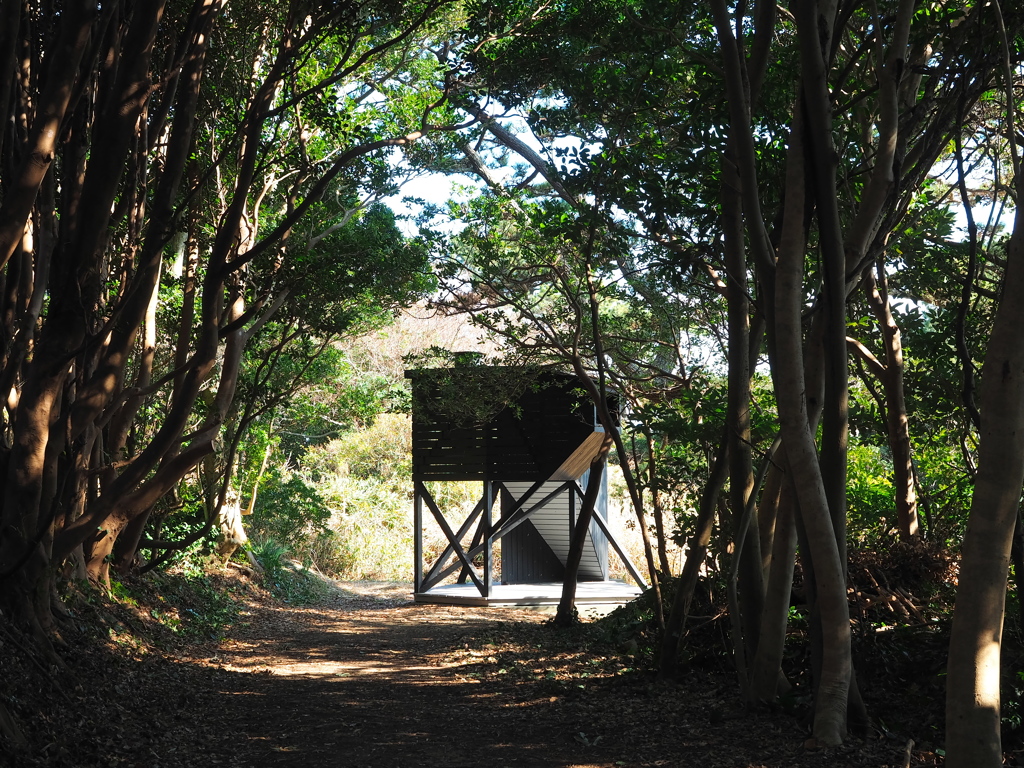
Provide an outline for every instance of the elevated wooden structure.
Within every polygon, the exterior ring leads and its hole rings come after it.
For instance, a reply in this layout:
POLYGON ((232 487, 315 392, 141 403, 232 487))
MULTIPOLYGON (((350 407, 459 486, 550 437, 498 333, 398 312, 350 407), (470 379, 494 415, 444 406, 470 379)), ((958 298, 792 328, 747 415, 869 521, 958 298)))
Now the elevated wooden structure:
MULTIPOLYGON (((570 537, 575 526, 591 463, 599 456, 605 435, 595 410, 572 376, 547 370, 526 375, 521 371, 497 367, 469 366, 455 369, 407 371, 413 390, 413 460, 415 547, 414 593, 416 601, 473 604, 543 604, 557 601, 570 537), (455 530, 426 486, 426 482, 481 481, 483 492, 470 513, 455 530), (432 564, 423 560, 424 509, 428 511, 447 539, 447 547, 432 564), (501 577, 496 580, 493 573, 494 545, 501 542, 501 577), (488 393, 493 391, 498 404, 488 409, 488 393), (512 587, 529 584, 529 590, 512 587), (457 574, 457 584, 447 583, 457 574)), ((601 588, 580 589, 581 596, 594 595, 601 602, 624 602, 636 596, 640 589, 608 578, 609 549, 615 550, 632 578, 643 587, 644 581, 608 527, 606 474, 588 533, 578 581, 601 583, 601 588)))

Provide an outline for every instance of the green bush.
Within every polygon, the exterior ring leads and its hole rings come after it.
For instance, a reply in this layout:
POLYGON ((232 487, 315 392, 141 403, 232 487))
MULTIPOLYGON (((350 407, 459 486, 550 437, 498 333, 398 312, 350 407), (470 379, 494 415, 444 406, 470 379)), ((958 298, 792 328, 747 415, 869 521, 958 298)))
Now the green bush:
POLYGON ((286 543, 293 550, 305 539, 327 528, 331 517, 331 511, 317 488, 298 473, 290 470, 286 467, 276 467, 269 470, 260 483, 260 490, 253 513, 246 521, 246 527, 251 537, 258 539, 269 539, 286 543))
POLYGON ((865 544, 887 539, 891 530, 895 530, 897 525, 892 477, 893 473, 892 461, 886 449, 873 445, 850 445, 848 452, 847 496, 849 531, 850 538, 865 544))
POLYGON ((287 546, 272 539, 250 540, 249 548, 251 553, 264 570, 264 585, 277 597, 285 602, 298 605, 307 605, 316 603, 326 595, 328 588, 325 582, 303 569, 296 567, 294 563, 285 558, 289 551, 287 546))

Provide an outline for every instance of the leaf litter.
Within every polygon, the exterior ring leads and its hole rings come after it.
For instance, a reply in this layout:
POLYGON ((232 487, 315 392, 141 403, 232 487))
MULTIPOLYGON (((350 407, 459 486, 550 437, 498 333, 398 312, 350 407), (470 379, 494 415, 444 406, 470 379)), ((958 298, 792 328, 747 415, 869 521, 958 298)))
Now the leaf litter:
POLYGON ((210 574, 208 591, 193 595, 183 581, 132 584, 132 599, 117 600, 86 591, 68 601, 73 617, 61 631, 66 644, 57 650, 63 667, 42 675, 38 661, 15 649, 9 625, 0 637, 0 699, 21 725, 26 740, 20 746, 0 736, 0 766, 16 768, 43 766, 153 768, 300 766, 359 766, 366 768, 499 765, 544 768, 642 768, 683 765, 704 768, 786 768, 902 765, 905 740, 882 734, 831 750, 807 750, 805 719, 787 712, 751 712, 741 707, 733 673, 714 665, 691 664, 680 682, 659 683, 631 645, 612 642, 586 624, 567 630, 555 629, 540 612, 506 608, 466 608, 412 603, 408 584, 338 583, 319 605, 302 607, 283 605, 241 574, 210 574), (219 621, 202 623, 210 590, 230 596, 219 621), (176 624, 159 615, 181 616, 176 624))

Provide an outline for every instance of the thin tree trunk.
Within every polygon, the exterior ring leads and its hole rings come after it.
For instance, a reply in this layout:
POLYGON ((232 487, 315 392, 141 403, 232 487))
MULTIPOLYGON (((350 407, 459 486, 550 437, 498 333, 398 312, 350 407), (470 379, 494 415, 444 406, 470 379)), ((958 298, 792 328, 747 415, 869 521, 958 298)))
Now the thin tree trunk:
POLYGON ((7 178, 14 172, 12 167, 14 136, 13 105, 12 92, 17 79, 15 76, 18 48, 24 34, 21 27, 23 0, 0 0, 0 71, 7 74, 0 78, 0 117, 3 121, 3 129, 0 129, 0 176, 7 178))
POLYGON ((695 528, 689 542, 682 571, 678 579, 672 606, 668 616, 659 654, 658 677, 669 680, 675 676, 679 649, 692 598, 713 532, 716 509, 719 496, 728 476, 728 442, 723 435, 718 453, 713 462, 700 500, 695 528))
MULTIPOLYGON (((964 537, 949 652, 946 709, 946 765, 950 768, 994 768, 1002 764, 1000 709, 1000 660, 1007 580, 1012 540, 1024 481, 1024 333, 1024 212, 1018 208, 1007 254, 1005 279, 982 371, 979 404, 982 425, 979 431, 978 468, 968 522, 964 537)), ((1016 177, 1018 195, 1024 194, 1024 178, 1016 177)))
POLYGON ((822 673, 815 702, 814 736, 824 747, 840 744, 845 736, 847 700, 852 670, 849 617, 843 567, 810 421, 805 389, 801 313, 803 298, 803 263, 806 240, 804 230, 804 146, 799 106, 794 117, 787 163, 785 212, 776 273, 776 360, 772 361, 772 374, 777 398, 781 433, 792 473, 795 493, 807 532, 810 552, 814 562, 823 635, 823 656, 822 673))
MULTIPOLYGON (((199 26, 195 44, 189 48, 188 63, 182 73, 185 83, 180 89, 166 154, 150 211, 146 234, 135 270, 132 286, 118 313, 118 318, 95 371, 78 395, 72 417, 72 437, 88 423, 96 420, 120 389, 126 365, 140 327, 147 320, 159 283, 163 250, 171 236, 174 216, 174 204, 192 148, 203 65, 211 26, 221 3, 206 0, 187 26, 199 26)), ((124 424, 131 420, 140 400, 136 398, 128 404, 127 418, 118 418, 115 423, 124 424)), ((146 349, 152 349, 147 340, 146 349)))
MULTIPOLYGON (((711 7, 722 57, 729 110, 729 141, 722 172, 722 200, 725 260, 728 279, 726 291, 729 335, 728 346, 728 403, 727 414, 730 472, 730 501, 734 534, 754 490, 751 450, 750 328, 746 247, 750 249, 754 263, 770 268, 774 259, 761 208, 755 149, 751 126, 753 105, 757 102, 774 26, 774 4, 758 2, 755 10, 752 55, 746 57, 725 1, 715 0, 711 7)), ((741 554, 739 564, 739 623, 742 627, 742 644, 751 657, 756 650, 764 590, 759 531, 756 519, 741 531, 744 541, 735 545, 741 554)), ((737 10, 736 29, 742 28, 742 13, 737 10)))
POLYGON ((606 460, 612 441, 606 437, 602 444, 599 454, 590 464, 588 481, 580 509, 572 533, 566 558, 565 572, 561 597, 553 620, 555 625, 565 627, 575 623, 574 604, 578 571, 595 506, 601 488, 606 460))
MULTIPOLYGON (((136 380, 136 388, 141 389, 147 387, 151 381, 157 341, 157 309, 159 292, 158 283, 152 286, 149 304, 145 314, 143 347, 136 380)), ((125 573, 136 560, 139 544, 150 514, 150 509, 129 521, 125 526, 115 545, 113 563, 116 569, 125 573)), ((124 446, 127 435, 126 426, 133 421, 142 401, 139 396, 128 400, 120 409, 118 422, 111 425, 117 441, 114 452, 119 453, 124 446)))
POLYGON ((660 630, 664 630, 665 618, 658 573, 643 507, 642 495, 628 461, 628 456, 617 421, 610 411, 608 400, 605 355, 599 315, 600 301, 598 289, 588 255, 586 278, 588 297, 590 327, 594 343, 594 357, 599 378, 596 384, 587 373, 577 351, 573 351, 572 364, 579 381, 589 394, 597 410, 598 415, 619 456, 624 479, 636 513, 650 579, 650 588, 654 597, 656 622, 660 630))
POLYGON ((786 481, 786 474, 777 461, 770 469, 761 493, 758 508, 758 521, 763 581, 768 582, 774 555, 774 539, 777 533, 779 522, 778 518, 783 486, 786 481))
POLYGON ((885 392, 885 416, 888 442, 892 456, 894 468, 893 481, 899 533, 901 539, 910 540, 919 537, 919 526, 917 510, 917 501, 909 426, 903 382, 903 354, 900 329, 892 315, 883 263, 879 262, 876 267, 876 275, 868 274, 865 293, 882 334, 885 356, 881 379, 885 392))
MULTIPOLYGON (((846 305, 845 254, 836 194, 836 168, 838 156, 832 145, 832 123, 825 62, 820 37, 823 28, 831 31, 833 6, 808 1, 800 4, 796 17, 801 45, 803 107, 806 117, 803 127, 804 140, 812 158, 807 177, 814 195, 823 277, 819 311, 825 314, 824 358, 825 362, 825 395, 819 463, 830 516, 844 574, 846 558, 846 463, 848 432, 848 370, 846 342, 846 305)), ((805 513, 814 513, 800 504, 805 513)))
POLYGON ((668 580, 672 575, 668 553, 668 536, 665 525, 665 515, 658 483, 656 452, 656 445, 650 430, 644 430, 648 457, 647 467, 648 483, 650 490, 652 513, 654 520, 657 539, 657 551, 662 577, 668 580))
MULTIPOLYGON (((623 477, 633 505, 644 549, 645 559, 651 581, 650 588, 653 592, 656 606, 656 622, 663 630, 665 621, 661 593, 659 576, 653 547, 651 543, 642 497, 633 473, 625 457, 628 455, 618 427, 615 423, 608 408, 607 399, 602 396, 598 398, 598 410, 602 423, 608 425, 607 430, 618 454, 622 459, 620 465, 623 471, 623 477)), ((592 381, 588 386, 593 387, 592 381)))
MULTIPOLYGON (((96 3, 85 0, 75 0, 65 5, 60 16, 60 37, 47 65, 45 88, 36 107, 27 146, 23 148, 22 161, 13 178, 7 180, 4 200, 0 208, 0 267, 4 266, 15 251, 22 237, 38 192, 56 154, 60 128, 71 105, 81 61, 88 46, 93 23, 98 14, 96 3)), ((4 74, 5 79, 11 75, 9 71, 4 74)))
MULTIPOLYGON (((768 575, 764 609, 761 616, 760 641, 751 666, 748 700, 774 702, 778 692, 781 670, 792 591, 797 539, 795 520, 795 497, 791 482, 787 479, 782 485, 778 506, 771 560, 771 569, 768 575)), ((779 450, 776 460, 785 465, 784 450, 779 450)))
POLYGON ((751 398, 747 269, 744 248, 744 232, 740 191, 742 184, 734 159, 736 142, 731 140, 723 162, 722 202, 725 262, 728 279, 726 290, 728 325, 728 377, 726 422, 729 445, 729 499, 732 515, 731 525, 735 551, 739 553, 738 574, 739 599, 735 602, 740 612, 738 619, 743 634, 739 644, 749 658, 737 660, 743 668, 756 651, 764 591, 759 532, 756 516, 739 530, 750 496, 754 491, 751 438, 751 398))

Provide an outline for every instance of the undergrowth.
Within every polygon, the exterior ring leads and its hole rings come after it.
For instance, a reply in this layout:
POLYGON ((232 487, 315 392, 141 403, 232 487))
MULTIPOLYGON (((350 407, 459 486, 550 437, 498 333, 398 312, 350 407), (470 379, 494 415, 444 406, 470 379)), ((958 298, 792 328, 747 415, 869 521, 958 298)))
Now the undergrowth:
POLYGON ((322 600, 328 593, 330 588, 323 578, 308 567, 287 558, 289 548, 276 540, 269 538, 249 542, 249 551, 263 569, 263 584, 275 597, 288 604, 295 605, 312 605, 322 600))
POLYGON ((65 595, 65 602, 71 615, 80 619, 82 627, 93 627, 115 645, 143 650, 151 643, 163 648, 191 642, 222 639, 237 620, 240 609, 240 593, 245 587, 238 582, 229 582, 213 574, 199 574, 174 571, 150 573, 144 576, 127 576, 112 580, 108 591, 86 584, 78 583, 69 585, 65 595))

